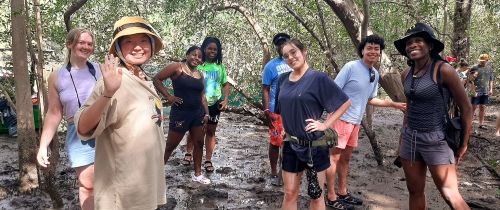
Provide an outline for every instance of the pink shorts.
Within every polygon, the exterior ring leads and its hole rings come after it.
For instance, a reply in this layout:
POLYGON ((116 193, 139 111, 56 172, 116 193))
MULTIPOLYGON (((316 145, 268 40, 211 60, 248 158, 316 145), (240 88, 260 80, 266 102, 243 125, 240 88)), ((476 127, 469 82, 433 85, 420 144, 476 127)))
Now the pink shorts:
POLYGON ((272 121, 273 128, 269 127, 270 143, 271 144, 275 146, 282 146, 283 142, 284 131, 283 127, 282 118, 279 114, 273 113, 271 111, 270 115, 276 118, 276 120, 272 121))
POLYGON ((358 141, 360 126, 359 124, 354 124, 346 122, 342 120, 337 120, 332 127, 338 134, 338 145, 335 147, 339 148, 344 149, 348 146, 353 147, 353 148, 358 146, 358 141))

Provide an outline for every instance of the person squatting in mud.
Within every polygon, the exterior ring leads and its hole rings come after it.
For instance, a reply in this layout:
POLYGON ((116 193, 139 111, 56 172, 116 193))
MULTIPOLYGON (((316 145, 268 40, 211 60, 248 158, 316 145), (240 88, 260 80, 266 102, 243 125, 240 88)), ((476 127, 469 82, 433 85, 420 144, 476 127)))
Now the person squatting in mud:
POLYGON ((140 210, 155 209, 160 205, 166 203, 166 184, 163 159, 165 144, 161 113, 162 109, 161 99, 157 94, 151 81, 146 77, 141 66, 149 60, 163 48, 162 40, 151 25, 141 17, 123 17, 115 22, 112 42, 104 63, 101 67, 103 79, 98 81, 91 95, 75 116, 75 123, 80 137, 84 140, 96 138, 95 177, 94 181, 95 209, 119 209, 140 210))
POLYGON ((458 189, 457 165, 466 153, 472 124, 472 108, 461 82, 456 72, 439 54, 444 48, 444 44, 436 38, 431 27, 423 23, 416 23, 413 27, 407 30, 405 36, 394 42, 396 48, 399 52, 410 60, 410 68, 404 71, 401 76, 408 107, 405 114, 399 151, 409 193, 409 209, 427 209, 425 195, 426 171, 429 170, 437 188, 450 208, 460 210, 469 208, 467 204, 463 199, 458 189), (464 132, 463 145, 458 149, 456 157, 445 140, 445 119, 450 95, 454 100, 460 110, 462 118, 462 127, 464 132))
MULTIPOLYGON (((204 165, 205 172, 213 172, 215 169, 212 162, 212 158, 215 148, 216 142, 216 138, 215 134, 221 111, 227 109, 229 100, 230 90, 229 81, 228 83, 226 67, 222 62, 223 57, 222 52, 222 47, 219 39, 215 37, 206 37, 201 45, 202 57, 202 64, 197 67, 198 70, 203 73, 205 84, 205 95, 207 99, 209 112, 209 119, 206 127, 205 140, 205 147, 206 153, 204 165)), ((193 149, 193 143, 191 135, 189 135, 187 141, 187 149, 184 160, 190 160, 193 149)))
POLYGON ((351 103, 349 99, 327 74, 313 69, 307 63, 307 49, 298 39, 292 39, 285 42, 282 46, 283 57, 293 71, 281 75, 278 83, 276 112, 282 115, 286 138, 283 146, 282 171, 284 186, 284 196, 282 206, 282 210, 290 210, 297 209, 297 203, 299 195, 301 178, 304 170, 308 167, 308 172, 317 172, 317 182, 320 193, 310 200, 310 209, 326 209, 322 191, 325 181, 325 170, 330 167, 329 150, 325 136, 325 131, 347 110, 351 103), (325 122, 319 121, 325 109, 329 114, 325 122))
POLYGON ((169 118, 169 128, 164 157, 165 164, 167 162, 175 148, 177 147, 187 131, 189 131, 194 148, 194 174, 191 180, 204 184, 210 184, 210 180, 201 174, 201 164, 203 153, 203 145, 204 131, 208 121, 209 113, 207 102, 204 92, 204 77, 196 68, 201 62, 202 53, 199 47, 193 46, 186 51, 186 58, 184 62, 174 63, 170 64, 157 74, 153 79, 154 84, 157 89, 166 99, 168 104, 172 105, 169 118), (169 94, 166 87, 161 83, 166 79, 172 79, 173 95, 169 94))
POLYGON ((66 151, 69 157, 71 167, 76 170, 76 174, 79 184, 79 195, 80 207, 84 210, 89 210, 94 209, 93 185, 94 173, 95 147, 95 139, 90 139, 86 141, 81 141, 77 135, 73 118, 78 109, 87 99, 91 93, 93 88, 97 81, 101 76, 101 72, 98 64, 89 62, 88 59, 94 52, 94 39, 92 33, 87 29, 76 28, 69 31, 66 37, 67 58, 64 66, 57 70, 51 73, 48 82, 48 110, 44 121, 37 158, 38 164, 45 168, 50 164, 48 160, 48 148, 57 129, 63 117, 68 122, 65 146, 66 151))

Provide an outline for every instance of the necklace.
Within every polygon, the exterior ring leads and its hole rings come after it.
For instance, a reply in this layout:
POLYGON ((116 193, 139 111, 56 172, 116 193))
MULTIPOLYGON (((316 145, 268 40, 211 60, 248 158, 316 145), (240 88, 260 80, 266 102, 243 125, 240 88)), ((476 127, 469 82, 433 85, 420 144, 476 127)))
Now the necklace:
POLYGON ((415 71, 413 73, 413 77, 416 78, 417 78, 417 75, 426 68, 428 63, 430 60, 430 58, 428 58, 422 67, 421 67, 415 71))
POLYGON ((199 79, 199 76, 194 74, 194 72, 190 70, 190 69, 184 62, 182 65, 181 63, 181 68, 183 72, 187 75, 196 79, 199 79))

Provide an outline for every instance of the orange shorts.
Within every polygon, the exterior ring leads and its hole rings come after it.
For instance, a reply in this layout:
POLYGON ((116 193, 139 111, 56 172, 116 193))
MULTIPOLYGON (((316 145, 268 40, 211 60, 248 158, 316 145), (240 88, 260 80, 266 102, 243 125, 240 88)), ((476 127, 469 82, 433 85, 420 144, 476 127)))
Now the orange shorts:
POLYGON ((358 141, 360 126, 359 124, 355 124, 349 123, 339 119, 339 120, 336 121, 332 127, 338 134, 338 143, 337 148, 344 149, 348 146, 353 147, 353 148, 358 146, 358 141))
POLYGON ((277 119, 273 121, 270 123, 274 126, 273 127, 269 127, 270 143, 271 144, 275 146, 282 146, 284 134, 283 124, 282 121, 282 117, 278 114, 270 112, 271 117, 273 117, 277 119))

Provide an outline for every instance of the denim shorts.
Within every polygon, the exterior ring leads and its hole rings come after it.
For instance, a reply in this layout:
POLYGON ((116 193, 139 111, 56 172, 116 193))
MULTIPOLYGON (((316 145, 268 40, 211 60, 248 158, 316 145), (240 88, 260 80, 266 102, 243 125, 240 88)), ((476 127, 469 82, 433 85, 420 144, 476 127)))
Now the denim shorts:
POLYGON ((411 129, 411 128, 406 127, 402 129, 402 139, 399 156, 404 159, 414 161, 423 161, 427 165, 442 165, 453 164, 455 163, 455 159, 453 151, 451 150, 446 141, 444 132, 440 130, 424 132, 411 129))
POLYGON ((202 126, 203 124, 204 111, 202 109, 194 110, 184 110, 172 109, 170 113, 169 120, 169 129, 170 129, 177 132, 184 133, 188 131, 193 127, 202 126))
POLYGON ((83 141, 78 137, 76 129, 75 124, 71 122, 72 123, 68 123, 65 147, 68 154, 71 166, 73 168, 89 165, 94 163, 95 159, 95 139, 91 139, 86 141, 83 141))
POLYGON ((487 95, 479 95, 481 96, 473 97, 471 99, 471 104, 476 105, 482 105, 489 104, 489 96, 487 95))
MULTIPOLYGON (((303 154, 297 152, 291 147, 291 143, 287 141, 284 141, 282 163, 282 170, 293 173, 297 173, 301 172, 305 170, 307 166, 307 161, 308 157, 303 154), (304 156, 299 158, 299 155, 304 156)), ((313 163, 313 168, 318 172, 325 170, 330 167, 329 148, 323 147, 317 147, 313 149, 312 153, 313 163)))

